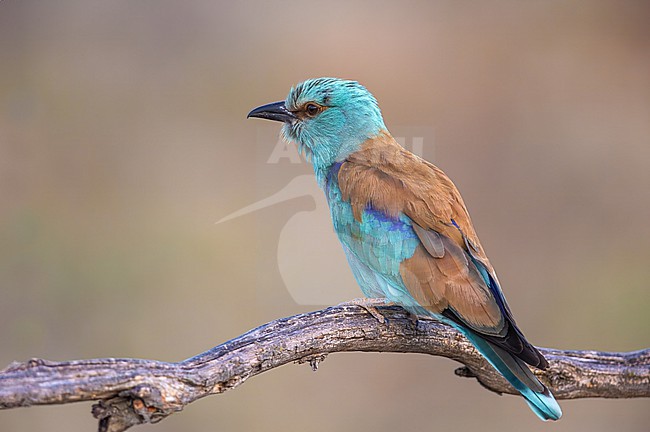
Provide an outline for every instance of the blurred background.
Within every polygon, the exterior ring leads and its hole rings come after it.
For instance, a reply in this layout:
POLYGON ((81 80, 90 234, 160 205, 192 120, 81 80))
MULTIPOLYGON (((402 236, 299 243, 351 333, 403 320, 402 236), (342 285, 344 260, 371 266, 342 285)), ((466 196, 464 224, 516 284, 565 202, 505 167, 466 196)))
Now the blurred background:
MULTIPOLYGON (((55 2, 4 0, 0 4, 0 366, 34 357, 56 360, 102 357, 131 357, 180 361, 276 318, 312 310, 360 295, 340 254, 313 248, 334 240, 309 181, 310 167, 289 157, 272 158, 280 125, 244 118, 252 107, 284 98, 291 85, 310 77, 335 76, 359 80, 378 97, 388 128, 405 131, 406 140, 423 137, 423 156, 442 167, 459 186, 520 326, 534 344, 556 348, 624 351, 650 347, 650 6, 644 1, 547 2, 543 1, 331 2, 102 1, 68 0, 55 2), (294 275, 294 287, 327 272, 341 282, 327 294, 303 297, 290 290, 285 279, 294 275), (297 178, 306 189, 246 215, 216 224, 228 215, 277 193, 297 178)), ((571 431, 598 430, 646 431, 650 415, 648 400, 563 400, 564 418, 555 424, 540 423, 519 397, 494 395, 470 380, 454 377, 455 362, 430 356, 346 353, 329 356, 315 374, 307 365, 289 365, 254 378, 235 391, 201 400, 159 424, 134 430, 176 431, 396 430, 571 431)), ((0 411, 0 431, 89 431, 97 427, 87 404, 0 411)), ((315 281, 315 293, 328 287, 315 281)))

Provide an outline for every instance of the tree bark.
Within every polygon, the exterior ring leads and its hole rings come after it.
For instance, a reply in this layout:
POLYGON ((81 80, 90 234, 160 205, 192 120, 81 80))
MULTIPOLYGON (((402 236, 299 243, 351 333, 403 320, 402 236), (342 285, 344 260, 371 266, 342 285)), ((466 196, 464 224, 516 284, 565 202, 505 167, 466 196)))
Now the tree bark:
MULTIPOLYGON (((422 353, 450 358, 464 364, 455 373, 460 376, 476 378, 482 386, 494 392, 516 394, 515 390, 494 370, 463 336, 451 327, 436 321, 421 319, 416 322, 401 308, 395 306, 379 308, 387 322, 381 323, 361 307, 352 305, 342 305, 273 321, 189 359, 176 363, 137 359, 119 359, 111 358, 57 362, 35 359, 22 363, 13 363, 0 372, 0 409, 96 400, 92 413, 99 421, 99 431, 114 432, 123 431, 137 424, 157 422, 202 397, 227 391, 240 385, 250 377, 290 362, 309 363, 315 371, 327 354, 348 351, 422 353)), ((551 365, 546 371, 535 370, 536 375, 551 388, 557 399, 594 397, 609 398, 650 397, 650 349, 625 353, 562 350, 539 348, 551 365)))

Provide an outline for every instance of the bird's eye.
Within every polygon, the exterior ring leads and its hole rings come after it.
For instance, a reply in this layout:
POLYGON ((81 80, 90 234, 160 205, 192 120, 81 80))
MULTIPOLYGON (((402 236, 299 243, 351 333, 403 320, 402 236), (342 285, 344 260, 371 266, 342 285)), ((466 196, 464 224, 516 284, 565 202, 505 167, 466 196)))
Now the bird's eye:
POLYGON ((320 111, 320 107, 318 105, 311 103, 310 103, 305 106, 305 112, 306 112, 308 116, 313 117, 317 115, 320 111))

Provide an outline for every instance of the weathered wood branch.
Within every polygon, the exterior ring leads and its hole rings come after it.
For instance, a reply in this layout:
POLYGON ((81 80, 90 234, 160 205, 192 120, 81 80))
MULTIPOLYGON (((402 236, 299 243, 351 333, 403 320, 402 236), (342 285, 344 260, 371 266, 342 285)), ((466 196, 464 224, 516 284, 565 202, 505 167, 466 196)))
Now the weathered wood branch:
MULTIPOLYGON (((349 351, 423 353, 451 358, 465 365, 455 371, 459 376, 474 377, 486 388, 497 393, 515 393, 514 389, 486 362, 463 336, 448 326, 432 320, 420 320, 415 323, 400 307, 383 307, 380 312, 388 319, 383 325, 359 306, 344 305, 273 321, 192 358, 176 363, 134 359, 99 359, 56 362, 34 359, 24 363, 13 363, 0 373, 0 409, 95 400, 99 402, 93 406, 93 415, 99 419, 99 431, 123 431, 134 425, 159 421, 197 399, 237 387, 250 377, 290 362, 309 363, 314 370, 329 353, 349 351)), ((540 379, 548 384, 558 399, 595 397, 610 398, 650 397, 650 349, 626 353, 540 349, 550 362, 549 370, 537 372, 540 379)))

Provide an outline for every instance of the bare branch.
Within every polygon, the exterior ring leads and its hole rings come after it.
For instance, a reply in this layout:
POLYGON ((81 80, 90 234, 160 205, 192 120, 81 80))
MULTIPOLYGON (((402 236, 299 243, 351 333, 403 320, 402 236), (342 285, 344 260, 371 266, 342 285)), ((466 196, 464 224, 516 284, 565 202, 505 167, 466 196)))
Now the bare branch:
MULTIPOLYGON (((157 422, 201 397, 221 393, 236 387, 255 375, 290 362, 309 363, 314 370, 329 353, 349 351, 423 353, 451 358, 465 365, 455 371, 459 376, 474 377, 487 389, 500 393, 515 393, 514 389, 493 369, 463 336, 450 327, 433 320, 420 320, 414 323, 403 309, 396 307, 380 308, 388 323, 380 323, 359 306, 342 305, 322 310, 273 321, 192 358, 176 363, 134 359, 100 359, 54 362, 36 359, 23 363, 13 363, 0 373, 0 408, 5 409, 24 406, 58 404, 93 400, 100 401, 93 406, 93 415, 99 419, 99 430, 109 432, 123 431, 136 424, 157 422)), ((548 384, 558 399, 594 397, 611 398, 650 397, 650 349, 627 353, 610 353, 591 351, 566 351, 551 349, 540 349, 550 362, 549 370, 536 372, 540 379, 548 384)))

